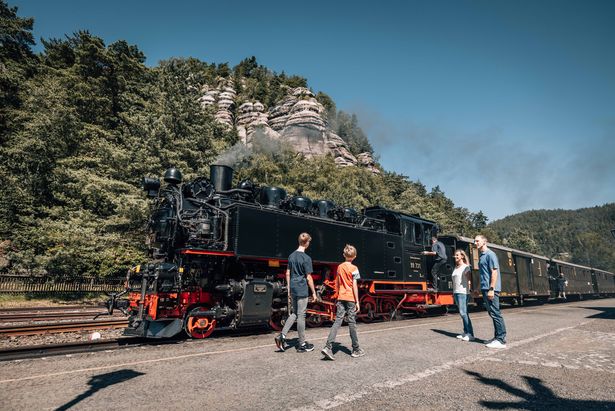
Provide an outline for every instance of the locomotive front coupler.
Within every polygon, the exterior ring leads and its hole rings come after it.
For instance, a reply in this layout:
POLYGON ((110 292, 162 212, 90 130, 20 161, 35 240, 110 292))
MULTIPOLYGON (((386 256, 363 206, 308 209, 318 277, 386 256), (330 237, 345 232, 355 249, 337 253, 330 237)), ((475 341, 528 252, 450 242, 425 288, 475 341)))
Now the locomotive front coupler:
POLYGON ((93 319, 95 320, 99 317, 105 315, 113 316, 114 309, 119 309, 125 316, 129 316, 127 309, 129 305, 129 301, 124 299, 118 299, 129 291, 126 289, 118 293, 104 293, 110 298, 105 302, 105 306, 108 311, 96 315, 93 319))

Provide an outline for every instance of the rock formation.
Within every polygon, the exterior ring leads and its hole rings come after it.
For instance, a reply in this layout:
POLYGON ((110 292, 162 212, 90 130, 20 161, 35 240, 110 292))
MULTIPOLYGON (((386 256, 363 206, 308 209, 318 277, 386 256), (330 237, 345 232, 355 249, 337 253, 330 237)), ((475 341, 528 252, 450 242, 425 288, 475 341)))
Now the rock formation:
POLYGON ((198 100, 202 107, 214 106, 217 110, 215 114, 215 119, 220 123, 228 127, 234 127, 234 120, 232 111, 235 105, 236 93, 234 86, 233 80, 226 80, 221 83, 219 87, 210 89, 207 85, 202 88, 203 96, 198 100))
POLYGON ((237 94, 232 80, 222 80, 218 87, 212 88, 205 86, 202 90, 203 96, 198 99, 202 107, 214 107, 216 120, 228 127, 235 127, 242 143, 249 147, 252 142, 252 137, 257 130, 271 139, 286 141, 298 152, 310 157, 331 154, 339 166, 363 166, 375 173, 380 173, 370 153, 363 153, 357 158, 349 150, 348 146, 344 140, 327 128, 324 108, 309 89, 303 87, 289 88, 285 97, 267 111, 264 105, 258 101, 252 101, 244 102, 235 109, 237 94))

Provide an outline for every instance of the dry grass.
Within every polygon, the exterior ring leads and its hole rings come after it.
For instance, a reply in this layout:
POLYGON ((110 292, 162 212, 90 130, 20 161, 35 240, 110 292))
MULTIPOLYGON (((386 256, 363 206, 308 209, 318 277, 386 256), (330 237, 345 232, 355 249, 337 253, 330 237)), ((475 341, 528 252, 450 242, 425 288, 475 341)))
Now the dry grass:
POLYGON ((106 300, 105 295, 94 294, 77 296, 62 296, 58 297, 52 296, 20 295, 0 294, 0 308, 18 308, 41 307, 59 307, 69 305, 98 305, 106 300))

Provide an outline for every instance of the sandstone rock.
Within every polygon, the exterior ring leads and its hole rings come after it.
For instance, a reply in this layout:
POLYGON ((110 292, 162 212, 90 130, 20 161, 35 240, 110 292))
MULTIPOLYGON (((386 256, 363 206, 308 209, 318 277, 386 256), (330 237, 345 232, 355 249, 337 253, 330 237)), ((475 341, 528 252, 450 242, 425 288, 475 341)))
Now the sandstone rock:
POLYGON ((248 146, 251 144, 251 136, 257 129, 265 135, 271 138, 278 139, 280 134, 270 128, 268 121, 268 117, 266 113, 264 113, 264 105, 256 100, 254 103, 248 102, 242 104, 237 111, 237 131, 241 141, 248 146))
POLYGON ((251 101, 242 103, 239 107, 235 106, 237 96, 232 80, 222 80, 216 88, 203 87, 201 91, 203 95, 199 99, 199 103, 204 107, 212 107, 216 108, 215 119, 219 122, 229 127, 235 127, 241 142, 248 148, 252 145, 253 139, 256 133, 274 140, 282 140, 290 143, 295 150, 309 158, 329 154, 333 155, 335 163, 340 166, 363 166, 375 173, 380 173, 370 153, 363 153, 357 158, 350 152, 347 144, 337 135, 328 129, 324 114, 324 108, 316 99, 312 91, 305 87, 289 88, 285 97, 278 101, 276 105, 268 109, 259 101, 251 101))
POLYGON ((372 172, 376 174, 380 174, 382 172, 376 166, 375 160, 373 158, 372 154, 368 152, 365 152, 361 153, 357 156, 358 164, 368 169, 372 172))
POLYGON ((217 110, 214 117, 218 122, 228 127, 234 127, 234 120, 232 110, 235 104, 236 92, 233 87, 233 80, 222 80, 218 88, 209 88, 209 86, 205 86, 200 90, 205 93, 198 100, 202 107, 207 107, 214 106, 217 110))
POLYGON ((348 149, 348 147, 341 137, 331 132, 327 132, 325 135, 325 143, 327 148, 330 153, 334 156, 336 164, 343 166, 357 166, 357 160, 354 156, 348 149))

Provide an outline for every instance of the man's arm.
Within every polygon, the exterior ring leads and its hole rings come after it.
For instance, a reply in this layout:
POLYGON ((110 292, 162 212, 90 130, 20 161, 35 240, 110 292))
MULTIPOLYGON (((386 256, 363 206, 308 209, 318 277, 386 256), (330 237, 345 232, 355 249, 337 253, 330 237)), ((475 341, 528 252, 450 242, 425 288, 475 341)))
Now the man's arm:
POLYGON ((492 268, 491 273, 490 289, 491 288, 495 288, 496 284, 497 284, 498 274, 498 269, 496 268, 492 268))
POLYGON ((497 267, 491 269, 490 289, 488 292, 488 299, 491 300, 493 299, 495 294, 494 289, 497 283, 498 275, 498 271, 497 267))

